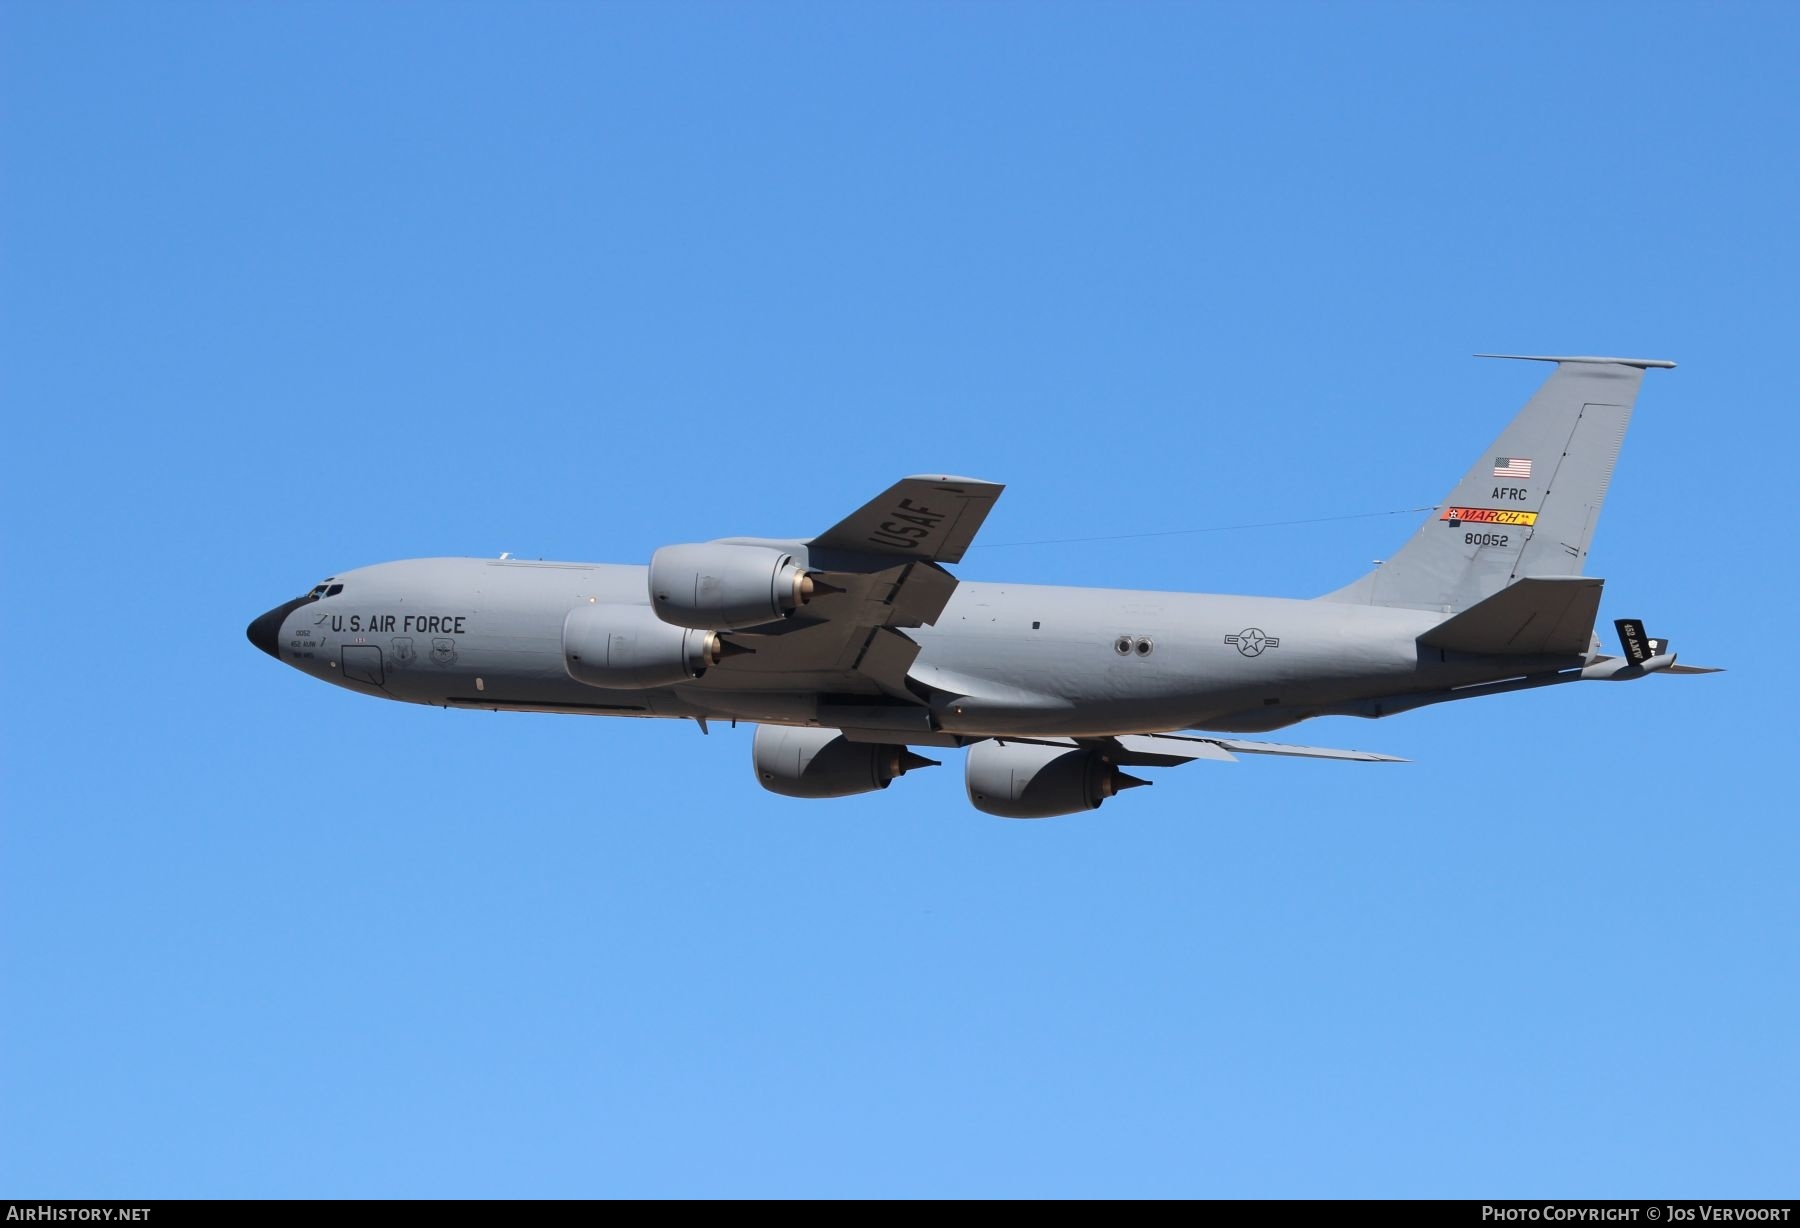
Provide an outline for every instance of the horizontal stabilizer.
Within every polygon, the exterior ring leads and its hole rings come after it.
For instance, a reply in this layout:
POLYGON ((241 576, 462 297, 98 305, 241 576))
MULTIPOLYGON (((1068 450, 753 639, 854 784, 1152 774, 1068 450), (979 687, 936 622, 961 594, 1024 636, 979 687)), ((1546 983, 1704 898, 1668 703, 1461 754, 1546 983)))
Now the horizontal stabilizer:
POLYGON ((1524 577, 1417 637, 1422 645, 1454 652, 1490 655, 1580 655, 1589 651, 1603 583, 1600 579, 1581 577, 1524 577))

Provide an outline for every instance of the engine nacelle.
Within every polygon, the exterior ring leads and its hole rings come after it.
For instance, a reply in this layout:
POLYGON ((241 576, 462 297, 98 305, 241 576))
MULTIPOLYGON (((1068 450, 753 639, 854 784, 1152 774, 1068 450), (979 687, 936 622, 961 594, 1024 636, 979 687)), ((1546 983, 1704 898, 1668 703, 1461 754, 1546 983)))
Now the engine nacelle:
POLYGON ((753 741, 753 764, 758 783, 772 792, 798 798, 832 798, 885 789, 893 779, 913 769, 937 764, 898 745, 851 742, 832 728, 757 726, 753 741))
POLYGON ((725 653, 717 633, 679 628, 662 621, 646 606, 589 604, 576 607, 566 616, 561 640, 565 667, 571 677, 590 686, 612 689, 647 689, 677 684, 699 677, 725 653))
POLYGON ((709 543, 669 546, 658 549, 651 559, 648 576, 650 601, 658 618, 672 625, 704 630, 747 628, 778 621, 812 598, 814 583, 792 555, 778 548, 747 544, 709 543))
POLYGON ((1121 790, 1151 783, 1125 774, 1095 751, 1068 746, 986 740, 972 745, 967 754, 965 781, 970 801, 979 810, 1000 817, 1026 819, 1045 818, 1094 809, 1121 790))

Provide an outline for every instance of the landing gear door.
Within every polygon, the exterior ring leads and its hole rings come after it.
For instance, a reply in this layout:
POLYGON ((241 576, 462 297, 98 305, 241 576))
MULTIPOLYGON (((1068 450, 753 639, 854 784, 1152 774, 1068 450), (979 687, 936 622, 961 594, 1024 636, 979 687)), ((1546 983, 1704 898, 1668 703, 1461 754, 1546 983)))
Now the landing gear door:
POLYGON ((382 688, 385 682, 383 659, 380 647, 373 645, 344 645, 341 650, 341 670, 344 680, 382 688))

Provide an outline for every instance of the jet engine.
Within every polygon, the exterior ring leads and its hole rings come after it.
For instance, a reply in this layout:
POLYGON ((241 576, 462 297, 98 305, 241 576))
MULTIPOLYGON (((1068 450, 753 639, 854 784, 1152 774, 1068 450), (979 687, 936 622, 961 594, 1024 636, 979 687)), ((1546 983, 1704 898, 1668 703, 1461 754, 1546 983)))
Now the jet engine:
POLYGON ((917 768, 936 765, 936 761, 925 758, 900 745, 851 742, 832 728, 757 726, 753 741, 753 762, 758 783, 772 792, 797 798, 834 798, 883 789, 895 778, 917 768))
POLYGON ((658 617, 668 624, 702 630, 725 630, 752 627, 781 620, 812 597, 816 584, 790 554, 778 548, 748 544, 706 543, 660 547, 653 555, 648 575, 650 601, 658 617))
POLYGON ((966 788, 972 804, 979 810, 999 817, 1027 819, 1044 818, 1095 809, 1106 799, 1123 790, 1151 783, 1125 774, 1096 751, 1072 746, 985 740, 969 748, 966 764, 966 788))
POLYGON ((578 681, 591 686, 612 689, 644 689, 678 684, 701 676, 709 665, 716 664, 727 651, 715 632, 680 628, 659 620, 647 606, 587 604, 576 607, 566 616, 561 639, 566 672, 578 681))

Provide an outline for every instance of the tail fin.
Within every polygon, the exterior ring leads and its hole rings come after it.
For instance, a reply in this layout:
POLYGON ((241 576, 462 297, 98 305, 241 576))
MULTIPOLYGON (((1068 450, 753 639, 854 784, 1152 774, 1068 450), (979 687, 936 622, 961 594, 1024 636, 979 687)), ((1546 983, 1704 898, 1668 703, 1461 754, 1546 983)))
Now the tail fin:
POLYGON ((1359 580, 1326 596, 1326 600, 1453 612, 1469 608, 1522 577, 1580 576, 1645 369, 1674 367, 1671 361, 1642 359, 1481 355, 1555 362, 1556 370, 1456 486, 1442 506, 1396 554, 1359 580))

